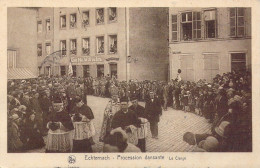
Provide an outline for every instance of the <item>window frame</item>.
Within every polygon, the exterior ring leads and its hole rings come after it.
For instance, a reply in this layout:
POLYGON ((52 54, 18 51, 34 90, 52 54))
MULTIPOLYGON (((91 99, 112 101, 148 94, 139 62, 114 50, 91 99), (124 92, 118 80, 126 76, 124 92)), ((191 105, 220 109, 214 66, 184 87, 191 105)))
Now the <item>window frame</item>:
POLYGON ((71 13, 70 16, 69 24, 70 22, 69 26, 70 24, 70 29, 74 29, 77 28, 77 23, 78 19, 76 11, 75 13, 71 13), (72 21, 71 20, 73 15, 75 15, 75 20, 74 27, 72 27, 72 21))
POLYGON ((52 31, 51 28, 51 18, 49 17, 45 19, 45 27, 46 33, 48 33, 52 31), (50 30, 48 30, 47 25, 47 21, 49 21, 50 26, 50 30))
POLYGON ((172 14, 171 16, 171 38, 173 42, 176 41, 178 41, 178 31, 179 33, 178 24, 178 15, 176 14, 172 14), (176 24, 176 31, 173 31, 173 24, 176 24), (173 23, 173 16, 176 16, 176 22, 173 23), (176 33, 176 39, 177 40, 173 39, 173 35, 172 34, 175 33, 176 33))
POLYGON ((37 43, 37 57, 42 57, 43 55, 43 47, 42 43, 37 43), (38 55, 38 45, 41 45, 41 56, 38 55))
MULTIPOLYGON (((203 19, 204 29, 204 38, 207 39, 216 39, 218 36, 218 21, 217 8, 210 8, 208 9, 203 9, 204 21, 203 19), (214 19, 215 23, 214 21, 215 25, 215 37, 211 38, 209 38, 207 32, 208 34, 208 29, 207 22, 209 22, 205 20, 205 12, 208 11, 215 11, 215 21, 214 19)), ((212 21, 211 19, 210 21, 212 21)))
POLYGON ((42 33, 43 31, 43 24, 42 20, 37 20, 37 33, 42 33), (41 31, 39 31, 38 21, 39 22, 41 22, 41 31))
POLYGON ((105 35, 99 35, 97 36, 96 37, 96 48, 95 46, 96 50, 96 55, 100 55, 105 54, 105 35), (99 37, 103 37, 104 45, 104 52, 102 53, 98 53, 98 39, 99 37))
POLYGON ((61 76, 66 76, 67 75, 66 66, 67 65, 60 65, 60 74, 61 76), (62 68, 61 67, 64 67, 65 69, 65 73, 66 74, 62 75, 61 71, 62 73, 62 68))
POLYGON ((108 53, 111 54, 117 54, 118 52, 118 35, 116 34, 108 34, 108 53), (117 45, 116 48, 116 52, 110 52, 110 40, 111 36, 116 36, 117 45))
POLYGON ((95 24, 98 25, 104 25, 105 23, 105 8, 96 8, 95 11, 95 24), (97 23, 97 18, 98 14, 97 11, 101 9, 103 9, 103 22, 101 23, 97 23))
POLYGON ((82 55, 86 56, 90 56, 90 51, 91 53, 90 48, 91 50, 90 46, 91 48, 90 44, 91 46, 90 41, 90 36, 86 36, 88 37, 82 37, 81 40, 81 51, 82 55), (88 54, 84 54, 83 51, 83 40, 85 39, 89 39, 88 47, 89 45, 88 49, 89 47, 89 53, 88 54))
POLYGON ((78 49, 77 38, 73 38, 69 40, 70 45, 69 48, 70 46, 69 50, 70 48, 69 52, 70 54, 68 55, 70 55, 74 56, 72 55, 77 56, 77 52, 78 54, 77 49, 78 49), (76 46, 75 53, 76 54, 72 53, 72 46, 71 48, 72 44, 72 41, 75 40, 76 40, 76 46))
POLYGON ((60 17, 60 28, 61 30, 66 29, 67 29, 67 15, 65 14, 61 14, 60 17), (62 27, 62 17, 65 16, 65 27, 62 27))
POLYGON ((107 12, 108 23, 113 23, 117 22, 118 18, 118 8, 116 7, 108 7, 107 12), (116 10, 116 17, 115 18, 117 19, 113 20, 110 20, 109 16, 110 18, 110 13, 109 13, 111 9, 111 8, 115 8, 116 10))
POLYGON ((47 51, 47 44, 50 44, 50 55, 52 51, 51 46, 52 48, 52 43, 50 41, 46 41, 48 42, 45 42, 45 55, 48 56, 47 51))
POLYGON ((90 25, 90 10, 83 10, 82 13, 82 25, 81 23, 83 29, 84 28, 91 26, 90 25), (86 26, 83 19, 83 14, 85 13, 88 12, 88 23, 86 26))
POLYGON ((180 17, 180 32, 179 30, 180 36, 180 41, 190 41, 194 39, 192 39, 193 33, 193 11, 181 11, 180 13, 179 11, 180 17), (183 33, 183 24, 189 24, 187 23, 191 23, 191 36, 190 40, 184 40, 183 33), (185 12, 186 16, 186 21, 182 21, 182 16, 185 12), (191 13, 191 21, 187 21, 188 15, 186 14, 191 13))
POLYGON ((245 37, 246 35, 246 23, 245 18, 246 8, 242 7, 231 7, 233 8, 229 8, 229 16, 228 14, 229 18, 230 25, 229 30, 229 36, 232 37, 238 38, 245 37), (238 28, 241 27, 239 28, 243 27, 244 30, 243 35, 238 35, 238 28), (239 22, 238 24, 238 18, 243 18, 243 26, 239 26, 238 27, 239 22), (243 9, 243 14, 245 15, 241 16, 238 16, 238 11, 239 9, 243 9), (231 18, 234 18, 235 20, 235 26, 232 26, 231 28, 231 18), (235 16, 233 17, 231 17, 231 9, 235 9, 235 16), (231 35, 231 29, 232 27, 235 28, 235 35, 231 35))
POLYGON ((61 51, 61 56, 64 57, 68 56, 67 55, 67 47, 68 49, 67 44, 67 40, 65 38, 64 40, 60 40, 60 47, 59 47, 61 51), (61 47, 61 42, 64 41, 65 41, 65 47, 66 45, 65 51, 65 55, 62 54, 63 53, 63 49, 61 47))

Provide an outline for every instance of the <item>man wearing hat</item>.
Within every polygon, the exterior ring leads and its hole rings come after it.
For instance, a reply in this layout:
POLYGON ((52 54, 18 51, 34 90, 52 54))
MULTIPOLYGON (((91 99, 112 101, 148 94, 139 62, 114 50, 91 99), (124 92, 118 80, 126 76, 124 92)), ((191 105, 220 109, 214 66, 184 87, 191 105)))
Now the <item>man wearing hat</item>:
POLYGON ((152 134, 152 138, 158 139, 158 124, 160 115, 162 115, 162 111, 161 107, 160 102, 155 96, 153 91, 151 91, 150 94, 150 98, 148 99, 147 100, 145 104, 145 113, 147 114, 149 122, 150 122, 150 129, 152 134))
POLYGON ((93 140, 93 136, 92 134, 94 127, 91 127, 91 122, 94 118, 94 115, 90 107, 83 103, 83 102, 81 98, 82 97, 76 96, 75 99, 76 106, 73 111, 76 114, 80 116, 82 116, 81 121, 88 123, 84 126, 90 131, 90 136, 91 137, 80 140, 73 140, 73 152, 81 153, 82 152, 89 152, 87 153, 93 152, 91 145, 94 143, 93 140))
POLYGON ((147 114, 145 112, 145 108, 138 104, 138 100, 136 96, 132 96, 131 99, 132 105, 128 108, 131 110, 135 112, 137 116, 140 121, 140 125, 138 125, 138 142, 137 146, 141 149, 142 152, 145 152, 146 150, 146 143, 145 139, 147 134, 146 129, 146 123, 148 122, 147 118, 147 114))

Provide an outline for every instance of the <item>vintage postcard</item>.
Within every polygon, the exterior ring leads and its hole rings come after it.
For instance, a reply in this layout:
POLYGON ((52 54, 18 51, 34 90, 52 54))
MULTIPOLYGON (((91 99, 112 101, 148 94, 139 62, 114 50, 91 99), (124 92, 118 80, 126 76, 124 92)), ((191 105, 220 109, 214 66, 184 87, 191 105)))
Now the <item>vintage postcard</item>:
POLYGON ((0 167, 61 167, 72 168, 91 167, 110 168, 115 167, 130 168, 134 167, 141 168, 183 167, 194 168, 259 167, 259 94, 259 22, 259 1, 195 1, 129 2, 116 1, 104 2, 93 2, 81 0, 60 2, 12 1, 0 2, 2 26, 0 30, 1 42, 1 120, 1 143, 0 167))

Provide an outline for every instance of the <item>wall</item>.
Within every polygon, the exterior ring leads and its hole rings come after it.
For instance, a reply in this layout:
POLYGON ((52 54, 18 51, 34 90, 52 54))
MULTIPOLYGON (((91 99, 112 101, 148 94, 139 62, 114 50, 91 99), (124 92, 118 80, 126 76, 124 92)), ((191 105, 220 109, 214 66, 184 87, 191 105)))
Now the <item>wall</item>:
POLYGON ((17 68, 28 68, 33 74, 37 75, 38 70, 37 69, 37 48, 36 43, 37 39, 36 32, 36 9, 32 8, 19 8, 9 7, 7 10, 7 28, 8 32, 7 41, 7 45, 8 49, 18 49, 17 68))
POLYGON ((168 8, 129 8, 129 28, 130 32, 129 37, 130 56, 134 59, 137 59, 137 61, 132 61, 130 64, 130 79, 146 80, 167 80, 168 62, 168 44, 167 40, 169 35, 168 34, 169 30, 168 29, 167 22, 168 8))
MULTIPOLYGON (((217 26, 218 34, 217 38, 211 39, 203 39, 195 41, 180 41, 172 42, 172 37, 171 29, 172 31, 171 18, 171 14, 178 14, 184 11, 201 11, 208 8, 170 8, 169 13, 169 19, 170 27, 169 31, 170 41, 170 75, 171 79, 175 79, 177 75, 177 71, 180 67, 180 59, 186 55, 191 55, 193 59, 193 63, 194 75, 193 80, 197 81, 200 79, 208 78, 204 69, 204 53, 213 53, 218 56, 219 60, 219 75, 231 71, 231 67, 230 52, 245 52, 247 57, 246 64, 248 69, 251 69, 251 56, 252 58, 251 49, 251 9, 246 7, 245 12, 245 25, 246 23, 245 32, 245 36, 241 38, 236 38, 230 37, 229 9, 230 8, 217 8, 217 26)), ((180 23, 178 23, 178 30, 180 30, 180 23)), ((202 34, 204 29, 202 22, 202 34)))
MULTIPOLYGON (((121 80, 125 79, 125 8, 117 8, 117 15, 118 13, 117 21, 112 23, 108 23, 108 8, 105 8, 105 24, 100 25, 96 25, 96 16, 95 14, 96 8, 78 8, 60 8, 54 8, 54 51, 60 50, 60 40, 66 40, 67 48, 67 57, 64 57, 61 61, 61 65, 68 65, 70 58, 69 50, 70 46, 70 39, 77 39, 77 57, 97 57, 103 60, 100 62, 89 62, 78 64, 79 65, 90 65, 90 72, 92 76, 96 77, 96 68, 97 64, 104 64, 105 68, 105 75, 110 72, 109 65, 110 61, 105 60, 112 57, 120 59, 117 61, 111 61, 117 63, 118 65, 118 78, 121 80), (113 35, 117 35, 117 44, 118 42, 117 50, 118 50, 116 54, 110 54, 108 50, 108 35, 113 35), (96 37, 101 35, 104 36, 105 54, 96 54, 96 37), (82 56, 82 38, 89 37, 90 39, 90 56, 82 56), (85 28, 82 27, 82 23, 79 11, 79 9, 81 13, 88 10, 90 13, 90 25, 85 28), (70 14, 74 14, 72 13, 77 13, 77 28, 73 29, 69 27, 70 14), (66 19, 67 23, 66 29, 60 29, 60 16, 66 14, 66 19)), ((77 72, 81 77, 83 74, 82 69, 77 72)), ((82 67, 78 68, 81 69, 82 67)))

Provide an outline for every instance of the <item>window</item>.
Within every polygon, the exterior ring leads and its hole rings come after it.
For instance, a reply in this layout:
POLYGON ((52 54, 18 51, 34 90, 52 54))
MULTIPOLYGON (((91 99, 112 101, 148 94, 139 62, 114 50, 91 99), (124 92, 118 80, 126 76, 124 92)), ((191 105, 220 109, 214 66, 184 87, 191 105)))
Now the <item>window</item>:
POLYGON ((46 55, 50 55, 51 53, 51 44, 50 43, 46 43, 45 47, 46 49, 46 55))
POLYGON ((61 54, 63 57, 66 56, 66 40, 61 40, 60 42, 60 46, 61 54))
POLYGON ((117 35, 110 35, 109 38, 109 53, 117 53, 117 35))
POLYGON ((200 39, 201 37, 201 13, 199 12, 193 12, 193 39, 200 39))
POLYGON ((7 52, 8 58, 7 63, 8 61, 8 68, 16 68, 17 58, 17 51, 16 50, 12 50, 8 49, 7 52))
POLYGON ((61 76, 65 76, 66 74, 66 66, 60 66, 60 74, 61 76))
POLYGON ((42 56, 42 44, 37 44, 37 56, 42 56))
POLYGON ((99 24, 103 24, 104 22, 104 8, 99 8, 101 9, 96 9, 96 23, 99 24))
POLYGON ((246 54, 244 53, 231 53, 231 71, 245 71, 246 69, 246 54))
POLYGON ((51 72, 51 70, 50 66, 46 66, 44 70, 44 74, 45 74, 49 76, 50 76, 51 72))
POLYGON ((110 65, 110 76, 113 77, 113 76, 117 78, 117 64, 115 63, 111 64, 110 65))
POLYGON ((60 16, 60 20, 61 24, 60 22, 60 28, 66 28, 66 15, 62 15, 64 16, 60 16))
POLYGON ((77 21, 76 14, 71 14, 70 17, 70 26, 71 28, 75 28, 76 26, 77 21))
POLYGON ((82 41, 82 54, 85 55, 90 55, 90 42, 89 38, 83 38, 82 41))
POLYGON ((82 15, 84 16, 82 16, 83 20, 82 23, 83 27, 87 27, 85 26, 89 25, 89 11, 84 11, 82 15))
POLYGON ((42 32, 42 21, 38 21, 37 24, 37 32, 42 32))
POLYGON ((76 74, 77 69, 76 65, 74 65, 72 66, 73 74, 73 75, 71 76, 76 77, 77 73, 76 74))
POLYGON ((216 18, 216 10, 207 10, 205 11, 204 12, 204 17, 206 29, 205 34, 207 39, 208 38, 216 38, 217 33, 216 18))
POLYGON ((104 65, 97 65, 97 77, 104 77, 104 65))
POLYGON ((172 41, 177 41, 177 15, 172 15, 172 41))
POLYGON ((113 7, 109 7, 111 8, 108 8, 109 22, 116 21, 117 19, 117 8, 113 7))
POLYGON ((77 54, 77 43, 76 39, 72 39, 71 41, 70 39, 70 54, 75 55, 77 54))
POLYGON ((245 13, 244 8, 230 8, 230 36, 237 37, 243 37, 245 34, 245 19, 244 21, 245 13))
POLYGON ((208 82, 212 82, 212 80, 218 73, 219 75, 219 58, 217 54, 204 54, 204 80, 205 78, 208 82))
POLYGON ((99 36, 101 37, 97 37, 97 53, 99 54, 103 54, 104 52, 104 36, 99 36))
POLYGON ((181 58, 180 63, 181 61, 181 77, 183 80, 190 81, 194 81, 194 76, 193 61, 193 57, 190 55, 182 55, 181 58))
POLYGON ((50 19, 47 19, 46 22, 46 30, 48 33, 51 29, 50 23, 50 19))
POLYGON ((90 66, 88 65, 83 65, 83 77, 85 78, 90 77, 90 66))
POLYGON ((192 12, 188 12, 186 13, 182 13, 181 15, 181 19, 182 35, 182 40, 187 41, 192 39, 192 12))

